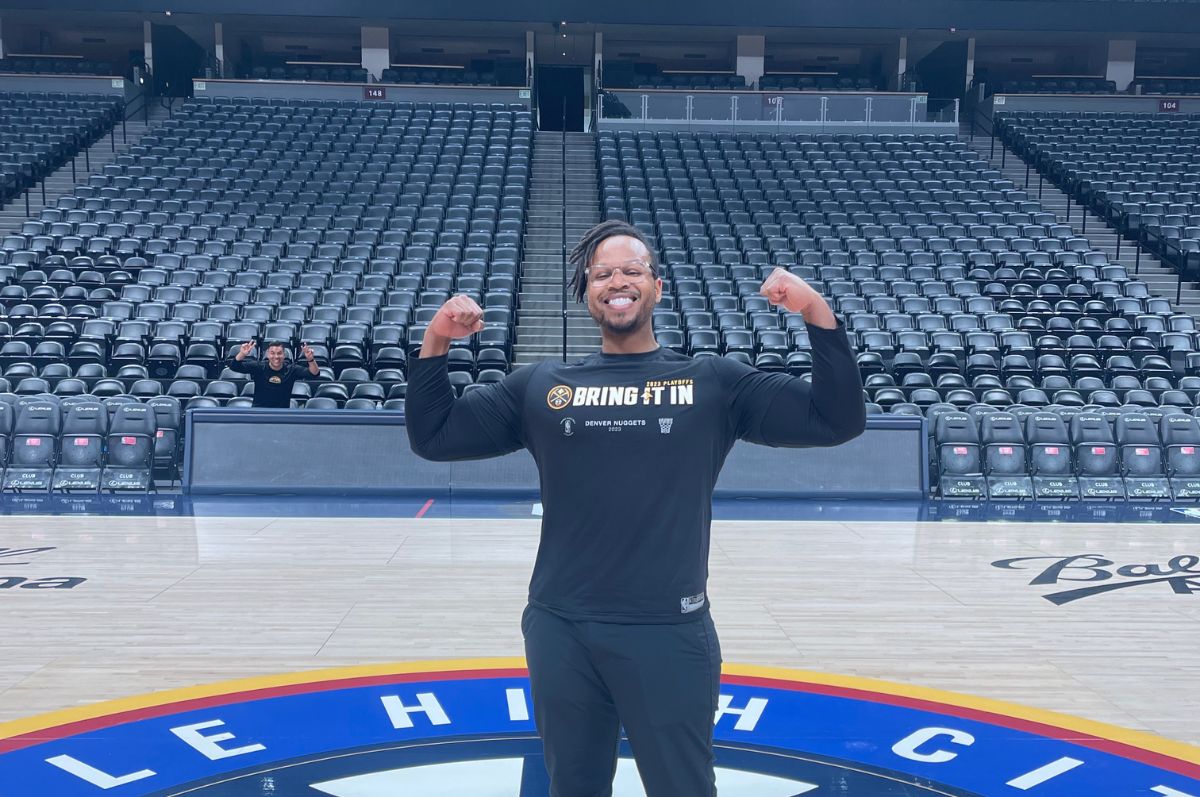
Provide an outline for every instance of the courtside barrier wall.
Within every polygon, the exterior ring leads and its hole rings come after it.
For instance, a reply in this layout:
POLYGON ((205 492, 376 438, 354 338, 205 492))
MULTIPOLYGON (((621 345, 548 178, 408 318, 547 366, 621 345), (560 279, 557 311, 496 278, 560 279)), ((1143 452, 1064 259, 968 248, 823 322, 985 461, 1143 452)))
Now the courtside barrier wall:
MULTIPOLYGON (((492 459, 450 463, 428 462, 410 450, 402 412, 285 410, 199 409, 187 413, 183 489, 190 494, 313 494, 538 497, 538 473, 530 455, 524 451, 492 459)), ((715 493, 720 498, 802 498, 915 499, 928 495, 929 479, 924 419, 913 416, 870 416, 865 434, 833 449, 779 449, 740 443, 730 452, 715 493)))

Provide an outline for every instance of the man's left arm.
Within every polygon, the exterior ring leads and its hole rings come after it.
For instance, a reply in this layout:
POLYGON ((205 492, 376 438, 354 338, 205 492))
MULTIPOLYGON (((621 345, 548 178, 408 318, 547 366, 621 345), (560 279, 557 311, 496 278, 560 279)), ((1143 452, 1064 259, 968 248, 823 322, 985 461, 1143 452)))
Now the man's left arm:
POLYGON ((306 365, 302 367, 304 371, 298 375, 308 379, 320 378, 320 371, 316 360, 314 351, 306 343, 302 349, 302 354, 306 360, 306 365))
POLYGON ((830 446, 840 444, 860 435, 864 429, 866 416, 862 384, 855 357, 844 328, 823 298, 800 278, 782 269, 776 269, 765 282, 761 291, 771 303, 803 317, 809 330, 813 360, 812 382, 777 374, 768 374, 752 370, 740 376, 734 384, 734 407, 739 438, 774 446, 830 446))

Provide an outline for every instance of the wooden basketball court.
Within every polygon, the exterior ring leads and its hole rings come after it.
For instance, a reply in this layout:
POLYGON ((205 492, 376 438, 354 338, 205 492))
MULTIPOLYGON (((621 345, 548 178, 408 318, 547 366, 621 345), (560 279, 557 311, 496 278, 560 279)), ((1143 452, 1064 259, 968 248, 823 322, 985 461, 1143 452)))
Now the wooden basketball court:
MULTIPOLYGON (((296 519, 63 517, 6 517, 0 524, 2 583, 72 577, 87 579, 72 588, 5 587, 5 629, 0 666, 0 721, 150 691, 269 673, 392 661, 521 655, 520 615, 538 536, 538 521, 296 519)), ((1187 697, 1200 681, 1200 564, 1190 568, 1197 594, 1178 594, 1168 582, 1147 583, 1056 605, 1042 595, 1133 579, 1065 581, 1095 576, 1091 570, 1067 569, 1058 585, 1030 585, 1035 576, 1064 556, 1098 555, 1120 565, 1148 564, 1166 568, 1173 557, 1200 555, 1200 525, 1037 525, 917 523, 727 522, 714 522, 710 593, 727 663, 770 665, 878 678, 1022 703, 1200 744, 1200 715, 1187 697), (992 562, 1019 557, 1047 557, 1020 570, 996 568, 992 562)))
MULTIPOLYGON (((518 622, 537 543, 538 523, 531 519, 11 518, 0 521, 0 583, 5 632, 0 644, 0 722, 113 698, 243 677, 369 663, 522 655, 518 622)), ((1072 525, 915 523, 729 522, 714 523, 710 593, 726 662, 786 667, 881 679, 1004 700, 1200 744, 1200 720, 1193 694, 1200 679, 1200 527, 1193 525, 1072 525), (1082 559, 1058 573, 1058 583, 1030 584, 1061 558, 1084 555, 1103 557, 1109 566, 1082 559), (1147 582, 1068 600, 1059 605, 1043 596, 1143 580, 1147 582), (1046 557, 1001 568, 994 562, 1025 557, 1046 557)))

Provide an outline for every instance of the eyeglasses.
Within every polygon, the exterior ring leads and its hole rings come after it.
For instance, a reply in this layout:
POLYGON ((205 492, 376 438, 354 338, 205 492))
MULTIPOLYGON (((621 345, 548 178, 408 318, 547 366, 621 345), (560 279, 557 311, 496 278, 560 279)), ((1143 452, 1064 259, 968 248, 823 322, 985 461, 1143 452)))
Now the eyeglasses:
POLYGON ((654 276, 654 270, 644 261, 635 259, 617 265, 601 264, 590 267, 585 272, 591 281, 599 285, 609 282, 617 271, 619 270, 628 281, 648 280, 654 276))

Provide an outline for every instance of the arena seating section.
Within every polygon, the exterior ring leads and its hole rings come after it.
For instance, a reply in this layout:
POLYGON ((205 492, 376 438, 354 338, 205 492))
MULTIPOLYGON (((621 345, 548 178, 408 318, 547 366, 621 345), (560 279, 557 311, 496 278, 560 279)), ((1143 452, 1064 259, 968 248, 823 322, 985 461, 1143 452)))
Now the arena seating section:
MULTIPOLYGON (((1078 201, 1085 204, 1126 237, 1137 240, 1190 280, 1200 279, 1200 115, 1085 113, 1021 113, 998 115, 997 133, 1005 144, 1078 201)), ((1192 351, 1192 346, 1178 340, 1179 350, 1192 351)))
POLYGON ((525 85, 524 66, 520 62, 502 61, 489 64, 482 64, 475 68, 460 69, 429 67, 394 67, 383 70, 381 82, 388 83, 426 85, 493 86, 510 86, 525 85))
POLYGON ((368 74, 365 68, 343 65, 281 65, 273 67, 260 66, 252 68, 248 77, 258 80, 301 81, 351 83, 368 83, 368 74))
MULTIPOLYGON (((532 143, 531 114, 516 106, 269 100, 228 102, 193 101, 114 163, 0 243, 4 325, 0 327, 0 434, 5 434, 6 489, 145 489, 147 461, 157 477, 176 475, 182 412, 188 407, 247 406, 252 386, 223 364, 243 340, 279 339, 316 348, 325 381, 297 384, 295 403, 311 408, 400 407, 408 352, 420 345, 425 323, 452 292, 469 292, 485 307, 487 329, 451 352, 452 380, 461 393, 502 378, 509 368, 532 143)), ((802 320, 772 308, 757 294, 761 280, 774 266, 786 267, 821 289, 845 319, 864 379, 869 412, 926 416, 938 493, 950 498, 1200 498, 1199 369, 1195 323, 1114 263, 955 137, 924 135, 602 133, 597 135, 598 193, 606 218, 626 218, 650 235, 661 253, 666 294, 654 317, 660 342, 696 356, 728 356, 766 369, 807 375, 813 366, 802 320)))
POLYGON ((0 73, 64 75, 90 75, 105 76, 122 74, 114 69, 111 63, 97 62, 81 58, 33 58, 9 57, 0 59, 0 73))
MULTIPOLYGON (((498 61, 487 62, 466 68, 438 67, 393 67, 382 70, 380 82, 391 84, 459 86, 525 86, 524 67, 520 62, 498 61)), ((243 76, 254 80, 328 82, 341 83, 365 83, 372 82, 366 69, 342 64, 288 64, 275 66, 256 66, 243 76)))
POLYGON ((1200 94, 1200 78, 1175 78, 1145 79, 1139 78, 1134 81, 1141 86, 1141 94, 1155 95, 1159 94, 1166 95, 1193 95, 1200 94))
POLYGON ((1040 93, 1061 94, 1109 94, 1116 93, 1116 86, 1115 82, 1098 78, 1059 78, 1055 79, 1045 78, 1017 81, 1004 81, 993 87, 996 93, 1007 93, 1036 94, 1040 93))
POLYGON ((122 105, 120 100, 98 95, 25 92, 0 93, 0 202, 6 202, 76 155, 79 151, 103 137, 121 117, 122 105))
POLYGON ((829 75, 764 74, 759 82, 759 87, 763 90, 828 91, 871 91, 879 88, 877 81, 869 77, 856 77, 829 75))
POLYGON ((743 90, 747 88, 745 78, 739 75, 728 73, 663 73, 650 75, 637 75, 633 80, 630 87, 636 88, 722 90, 743 90))
MULTIPOLYGON (((654 317, 660 342, 696 356, 733 356, 765 370, 807 374, 812 363, 802 319, 769 307, 757 291, 763 277, 775 266, 787 267, 822 291, 845 318, 866 384, 869 411, 927 415, 935 470, 946 495, 998 498, 1088 496, 1171 497, 1166 481, 1124 483, 1123 477, 1149 479, 1184 460, 1159 457, 1156 470, 1135 451, 1158 451, 1160 418, 1192 412, 1200 385, 1200 375, 1177 375, 1168 356, 1172 333, 1194 340, 1194 324, 1083 239, 954 137, 918 136, 601 133, 597 141, 601 192, 607 218, 627 218, 660 246, 666 295, 654 317), (1030 468, 1049 468, 1032 459, 1026 416, 1048 411, 1071 429, 1070 418, 1088 408, 1100 413, 1106 424, 1127 409, 1152 420, 1115 434, 1118 444, 1137 445, 1130 458, 1117 460, 1115 478, 1085 457, 1067 459, 1069 477, 1034 485, 1030 468), (963 446, 942 447, 950 427, 964 438, 963 446), (937 416, 953 411, 957 423, 947 428, 937 416), (1010 411, 981 427, 983 417, 1010 411)), ((1091 424, 1072 439, 1093 443, 1091 424)))
MULTIPOLYGON (((425 323, 452 292, 468 293, 485 307, 487 328, 473 341, 462 341, 451 354, 452 379, 459 390, 503 377, 509 366, 532 137, 531 114, 520 106, 327 101, 249 100, 229 104, 193 101, 110 165, 0 244, 5 320, 0 326, 3 401, 61 405, 102 401, 111 408, 134 401, 172 408, 166 416, 194 406, 247 406, 253 386, 223 366, 242 340, 281 340, 295 348, 305 341, 317 351, 326 382, 298 382, 295 397, 310 407, 395 408, 404 396, 406 351, 420 345, 425 323)), ((16 452, 28 419, 19 409, 13 413, 11 447, 16 452)), ((176 460, 160 441, 160 476, 176 460)), ((37 433, 51 439, 62 430, 52 424, 37 433)), ((54 450, 75 452, 64 440, 54 450)))
MULTIPOLYGON (((745 90, 749 88, 743 76, 727 73, 675 73, 643 74, 635 73, 628 64, 609 64, 606 69, 606 89, 629 88, 717 90, 745 90)), ((869 77, 855 76, 800 74, 765 74, 758 82, 758 90, 814 91, 870 91, 878 88, 877 81, 869 77)))

